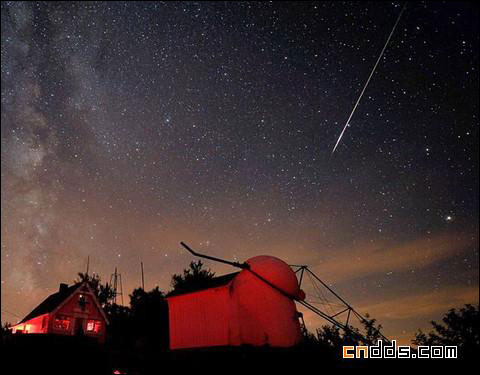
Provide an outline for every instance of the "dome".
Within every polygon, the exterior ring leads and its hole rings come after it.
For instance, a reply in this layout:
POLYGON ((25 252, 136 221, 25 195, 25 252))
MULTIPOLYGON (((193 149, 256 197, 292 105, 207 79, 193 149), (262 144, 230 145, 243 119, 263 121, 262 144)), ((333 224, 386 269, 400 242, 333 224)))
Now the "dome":
POLYGON ((275 257, 263 255, 250 258, 247 262, 250 266, 250 270, 262 277, 286 293, 297 298, 301 295, 296 276, 290 266, 283 261, 275 257))

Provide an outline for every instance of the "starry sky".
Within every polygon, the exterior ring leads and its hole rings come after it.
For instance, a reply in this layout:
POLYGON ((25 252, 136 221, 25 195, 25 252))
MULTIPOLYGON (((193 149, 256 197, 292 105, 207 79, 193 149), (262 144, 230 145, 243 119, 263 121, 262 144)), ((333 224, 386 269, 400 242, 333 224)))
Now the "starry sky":
MULTIPOLYGON (((306 264, 360 311, 379 319, 387 336, 408 343, 417 328, 426 328, 450 308, 478 301, 479 260, 478 163, 478 52, 479 38, 478 7, 471 2, 409 2, 394 35, 335 154, 330 153, 403 5, 399 2, 43 2, 1 2, 1 321, 15 322, 57 289, 60 282, 72 282, 78 272, 84 272, 88 255, 91 269, 108 282, 115 266, 122 275, 124 298, 141 283, 140 262, 144 262, 146 287, 169 291, 171 274, 180 272, 194 259, 179 246, 179 240, 213 256, 242 261, 256 255, 269 254, 293 264, 306 264)), ((219 275, 235 270, 207 260, 206 265, 219 275)), ((306 312, 307 327, 313 330, 324 322, 306 312)))

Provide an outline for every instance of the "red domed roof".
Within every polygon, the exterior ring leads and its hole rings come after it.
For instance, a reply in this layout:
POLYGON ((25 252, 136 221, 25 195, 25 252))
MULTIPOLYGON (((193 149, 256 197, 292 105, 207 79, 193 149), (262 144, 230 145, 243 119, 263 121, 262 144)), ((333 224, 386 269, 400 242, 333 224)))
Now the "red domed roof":
POLYGON ((295 274, 288 264, 276 257, 263 255, 250 258, 247 262, 250 266, 250 270, 257 274, 289 295, 295 297, 300 297, 300 291, 297 279, 295 274))

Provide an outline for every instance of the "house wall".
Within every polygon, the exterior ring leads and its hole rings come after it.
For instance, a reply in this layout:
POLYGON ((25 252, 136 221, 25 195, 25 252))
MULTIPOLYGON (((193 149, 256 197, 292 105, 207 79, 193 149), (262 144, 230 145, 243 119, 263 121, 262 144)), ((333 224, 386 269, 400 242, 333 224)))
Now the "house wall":
POLYGON ((47 333, 49 317, 48 314, 43 314, 28 321, 11 327, 12 334, 18 331, 23 331, 17 333, 47 333))
POLYGON ((100 342, 104 342, 106 330, 106 323, 101 313, 95 304, 94 297, 89 292, 77 291, 70 296, 66 303, 53 313, 50 320, 49 331, 50 333, 74 335, 78 327, 78 324, 81 322, 84 334, 89 336, 98 337, 100 342), (71 318, 70 330, 66 331, 57 329, 54 328, 54 323, 55 317, 60 317, 62 316, 67 316, 71 318), (87 320, 96 320, 101 321, 101 327, 98 333, 91 332, 87 332, 87 320), (85 298, 86 304, 85 310, 82 310, 78 302, 81 294, 83 294, 85 298))
POLYGON ((89 288, 84 284, 71 295, 57 309, 45 314, 33 318, 26 322, 12 326, 11 329, 12 333, 47 333, 63 335, 74 335, 79 324, 82 324, 84 335, 95 337, 102 343, 105 341, 106 331, 106 322, 101 310, 96 303, 96 298, 89 288), (57 328, 55 322, 57 318, 65 317, 70 319, 70 323, 68 329, 57 328), (85 298, 86 306, 83 311, 79 303, 79 297, 82 293, 85 298), (100 325, 90 324, 95 329, 92 331, 87 330, 89 320, 92 321, 100 322, 100 325))

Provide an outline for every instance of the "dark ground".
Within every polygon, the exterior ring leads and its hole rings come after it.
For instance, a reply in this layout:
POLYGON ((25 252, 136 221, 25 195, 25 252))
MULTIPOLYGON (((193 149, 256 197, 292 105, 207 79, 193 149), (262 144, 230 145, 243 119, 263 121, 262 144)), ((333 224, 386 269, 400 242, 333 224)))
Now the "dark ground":
POLYGON ((141 361, 132 362, 134 358, 124 354, 120 356, 108 351, 107 347, 99 344, 87 337, 78 337, 43 335, 11 336, 2 343, 2 374, 28 374, 32 373, 51 374, 112 374, 114 369, 119 369, 129 374, 154 374, 193 371, 201 373, 214 371, 231 372, 239 369, 257 373, 260 369, 266 368, 270 374, 273 370, 302 372, 334 370, 346 368, 359 369, 407 371, 430 371, 440 369, 444 371, 457 371, 467 365, 466 361, 458 360, 422 360, 418 359, 368 360, 345 360, 330 358, 316 351, 309 351, 304 348, 283 349, 257 348, 246 347, 240 348, 220 348, 207 350, 171 351, 159 351, 155 354, 146 355, 141 361))

